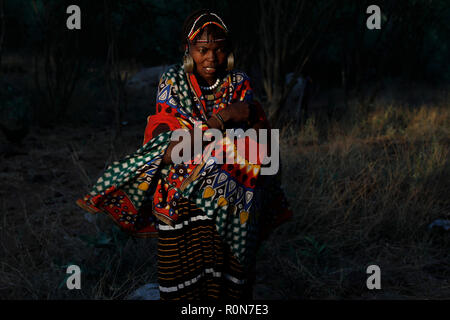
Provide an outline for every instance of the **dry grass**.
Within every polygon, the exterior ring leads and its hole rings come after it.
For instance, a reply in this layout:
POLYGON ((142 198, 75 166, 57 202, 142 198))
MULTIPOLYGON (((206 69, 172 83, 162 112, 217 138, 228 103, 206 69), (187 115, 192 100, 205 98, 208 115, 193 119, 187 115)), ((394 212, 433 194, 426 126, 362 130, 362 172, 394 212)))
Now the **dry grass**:
MULTIPOLYGON (((110 145, 109 131, 89 128, 58 128, 58 134, 53 130, 36 129, 25 143, 24 147, 28 154, 2 160, 1 174, 2 184, 0 188, 2 215, 0 226, 0 298, 7 299, 108 299, 123 298, 132 290, 143 284, 156 281, 155 244, 154 239, 136 240, 128 237, 121 232, 103 215, 92 215, 84 212, 73 202, 88 190, 88 184, 94 180, 106 166, 105 162, 132 151, 134 142, 138 139, 134 135, 124 136, 120 144, 123 149, 119 152, 110 145), (82 270, 82 290, 68 290, 65 285, 66 269, 69 264, 78 264, 82 270)), ((128 133, 143 130, 142 128, 132 128, 128 133)))
MULTIPOLYGON (((377 298, 446 298, 450 297, 449 233, 430 230, 426 227, 435 219, 448 217, 450 210, 448 192, 450 186, 449 145, 450 112, 448 95, 441 94, 442 101, 415 107, 387 101, 363 108, 355 104, 348 115, 363 114, 357 117, 343 117, 342 121, 322 123, 313 117, 299 131, 286 127, 282 131, 281 155, 284 187, 294 212, 294 219, 278 228, 261 249, 258 257, 256 297, 272 299, 321 298, 329 299, 356 298, 368 299, 377 298), (366 267, 372 264, 380 265, 382 290, 372 292, 366 288, 366 267)), ((0 299, 120 299, 139 286, 149 282, 156 282, 156 242, 152 239, 130 239, 117 230, 107 217, 90 215, 77 207, 74 203, 110 162, 137 148, 142 141, 145 119, 144 114, 142 124, 125 127, 122 139, 112 146, 110 127, 99 124, 84 127, 67 123, 55 129, 33 129, 23 146, 27 154, 2 159, 0 166, 0 207, 2 211, 0 226, 0 299), (82 290, 68 290, 65 285, 66 267, 69 263, 82 266, 82 290)))
POLYGON ((450 218, 450 201, 447 194, 450 187, 449 146, 450 140, 450 118, 449 99, 438 105, 413 108, 399 105, 375 106, 373 111, 357 122, 344 121, 329 125, 327 138, 319 145, 317 121, 312 120, 306 123, 298 135, 284 129, 284 142, 282 146, 283 176, 284 186, 295 213, 293 221, 279 228, 263 249, 259 265, 259 273, 266 276, 263 281, 268 287, 277 288, 278 297, 287 299, 304 298, 379 298, 406 299, 450 297, 450 249, 449 233, 431 231, 426 227, 437 218, 450 218), (369 291, 366 286, 366 267, 372 264, 380 265, 382 290, 369 291))

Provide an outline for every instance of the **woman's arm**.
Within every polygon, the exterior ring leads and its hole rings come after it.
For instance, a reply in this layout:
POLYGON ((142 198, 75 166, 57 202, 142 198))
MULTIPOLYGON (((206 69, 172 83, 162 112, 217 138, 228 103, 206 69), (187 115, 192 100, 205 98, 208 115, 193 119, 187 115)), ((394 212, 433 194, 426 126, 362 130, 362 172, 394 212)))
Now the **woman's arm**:
MULTIPOLYGON (((226 124, 232 126, 233 123, 238 123, 247 121, 250 115, 250 108, 249 104, 242 102, 238 102, 229 105, 228 107, 219 111, 220 116, 221 116, 226 124)), ((183 141, 172 141, 169 145, 163 158, 162 162, 165 164, 169 164, 173 163, 171 156, 172 150, 177 144, 183 141)), ((222 125, 221 121, 215 117, 210 117, 206 123, 209 128, 220 129, 222 125)), ((191 143, 191 155, 193 154, 195 139, 190 139, 191 143)), ((189 132, 190 136, 193 137, 194 129, 190 129, 189 132)), ((210 142, 206 141, 202 145, 202 150, 210 142)), ((157 134, 161 133, 169 130, 165 129, 164 131, 157 132, 157 134)), ((154 130, 158 130, 159 126, 154 130)))
MULTIPOLYGON (((181 141, 171 141, 162 160, 163 164, 169 164, 173 163, 171 156, 172 150, 178 143, 181 143, 181 141)), ((206 123, 209 128, 219 129, 221 128, 221 124, 219 120, 215 117, 211 117, 206 123)), ((191 155, 193 154, 192 150, 196 150, 194 148, 195 139, 190 138, 191 144, 191 155)), ((195 136, 194 135, 194 128, 188 131, 191 137, 195 136)), ((205 146, 206 146, 207 142, 203 142, 205 143, 202 143, 202 151, 205 146)))

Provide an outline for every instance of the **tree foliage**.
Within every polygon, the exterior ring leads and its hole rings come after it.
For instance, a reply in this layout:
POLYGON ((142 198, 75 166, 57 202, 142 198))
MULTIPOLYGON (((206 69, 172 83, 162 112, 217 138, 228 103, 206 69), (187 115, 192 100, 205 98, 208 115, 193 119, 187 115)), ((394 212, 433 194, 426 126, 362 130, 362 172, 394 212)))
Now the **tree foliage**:
MULTIPOLYGON (((381 0, 377 2, 382 14, 382 30, 368 30, 365 25, 368 17, 366 10, 371 1, 310 1, 250 0, 245 2, 196 0, 189 2, 178 0, 165 1, 151 0, 128 0, 106 1, 110 7, 110 17, 105 16, 104 1, 29 0, 17 0, 4 2, 5 32, 2 51, 18 51, 35 52, 42 57, 49 55, 46 72, 48 81, 43 83, 47 96, 64 110, 73 88, 78 64, 89 63, 106 64, 109 40, 106 19, 113 28, 118 58, 149 66, 181 62, 180 42, 181 26, 186 16, 195 9, 208 7, 222 15, 232 32, 237 65, 253 76, 256 89, 265 98, 269 113, 277 114, 284 107, 285 98, 294 83, 286 83, 286 74, 308 75, 323 87, 343 87, 347 95, 368 94, 361 89, 366 84, 376 84, 387 78, 400 78, 438 83, 450 80, 450 68, 447 62, 450 55, 449 40, 450 3, 444 0, 381 0), (70 3, 79 5, 82 12, 82 29, 75 32, 65 29, 66 8, 70 3), (57 68, 58 59, 66 61, 57 68)), ((377 85, 373 85, 372 95, 376 93, 377 85)))

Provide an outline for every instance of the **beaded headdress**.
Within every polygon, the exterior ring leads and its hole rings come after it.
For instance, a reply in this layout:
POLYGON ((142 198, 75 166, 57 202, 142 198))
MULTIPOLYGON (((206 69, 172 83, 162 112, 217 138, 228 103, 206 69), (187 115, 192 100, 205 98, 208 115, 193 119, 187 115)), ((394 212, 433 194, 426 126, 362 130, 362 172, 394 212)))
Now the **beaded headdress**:
MULTIPOLYGON (((227 33, 228 33, 228 29, 221 18, 216 14, 211 12, 212 13, 205 13, 196 18, 188 34, 188 40, 191 41, 198 35, 200 31, 208 25, 212 24, 217 26, 219 27, 227 33), (205 22, 199 27, 197 25, 201 18, 208 15, 213 17, 212 18, 214 19, 211 19, 205 22), (216 19, 213 18, 215 17, 216 19)), ((214 41, 222 41, 226 39, 224 39, 217 39, 214 41)), ((201 40, 198 41, 202 42, 201 40)))

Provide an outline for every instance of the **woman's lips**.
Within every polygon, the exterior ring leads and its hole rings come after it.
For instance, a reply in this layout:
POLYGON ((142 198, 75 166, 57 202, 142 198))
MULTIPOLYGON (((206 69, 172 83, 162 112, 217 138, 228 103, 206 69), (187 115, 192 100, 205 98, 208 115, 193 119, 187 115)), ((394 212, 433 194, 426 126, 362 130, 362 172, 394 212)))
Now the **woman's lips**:
POLYGON ((211 74, 216 72, 216 68, 210 67, 205 67, 204 69, 206 73, 211 73, 211 74))

